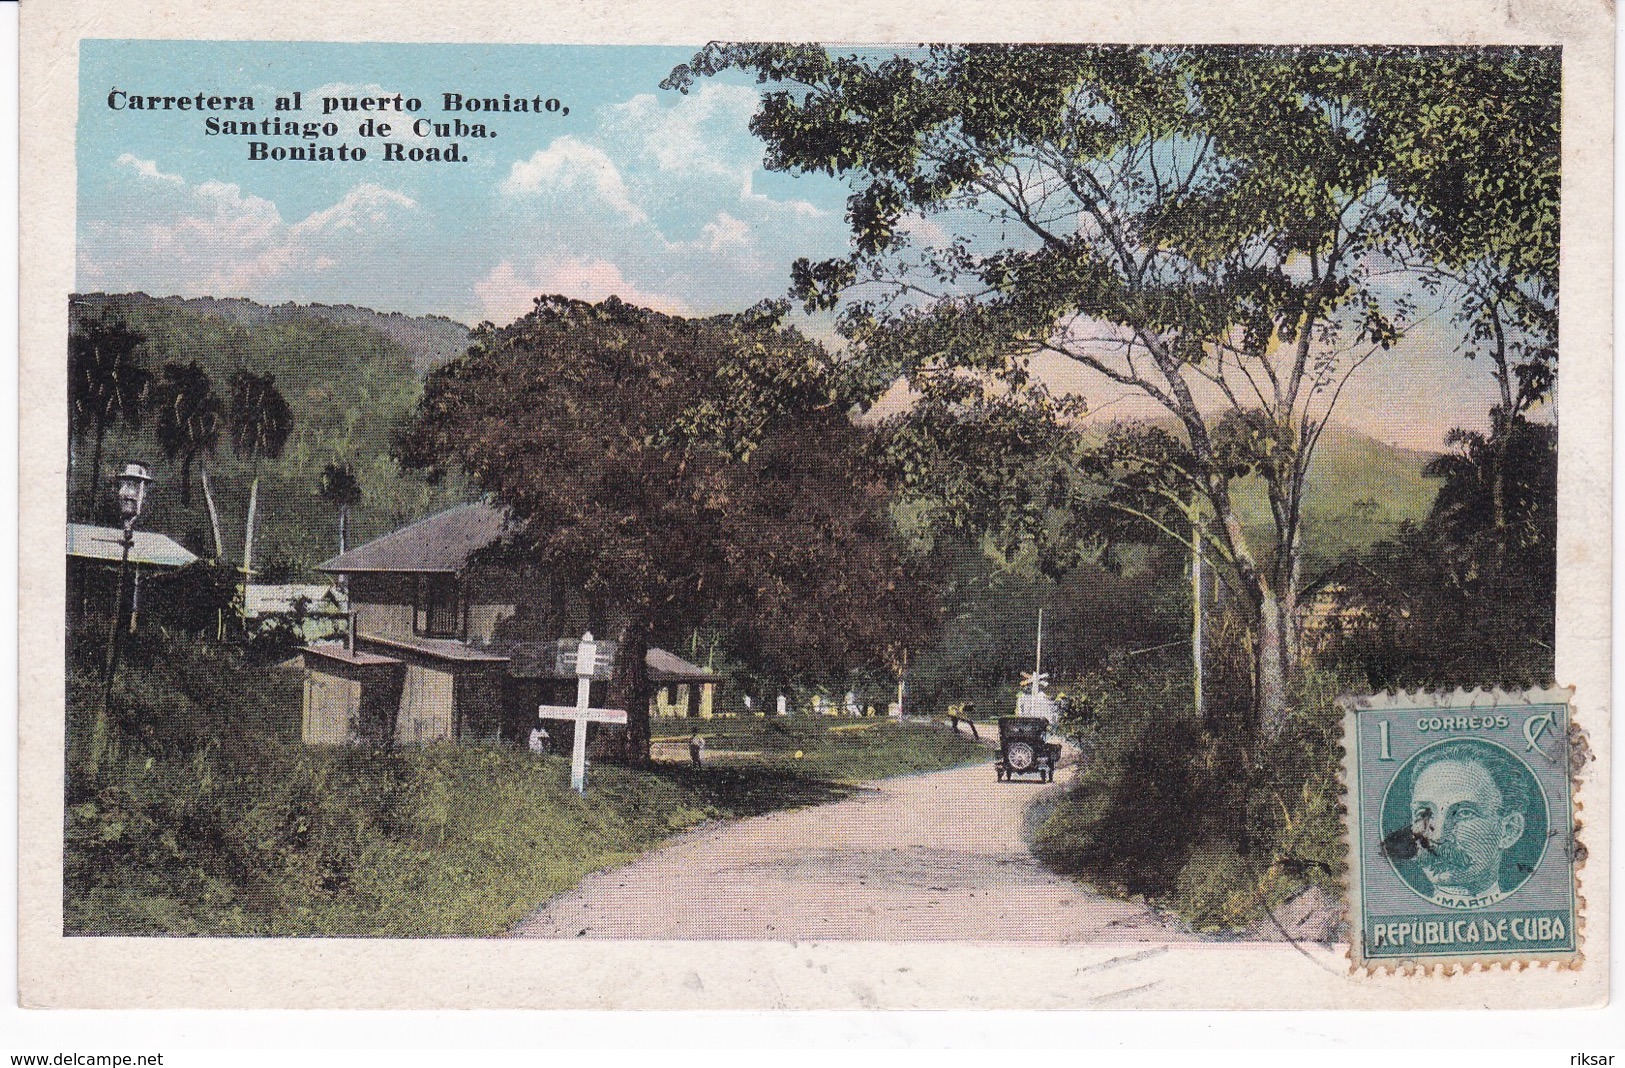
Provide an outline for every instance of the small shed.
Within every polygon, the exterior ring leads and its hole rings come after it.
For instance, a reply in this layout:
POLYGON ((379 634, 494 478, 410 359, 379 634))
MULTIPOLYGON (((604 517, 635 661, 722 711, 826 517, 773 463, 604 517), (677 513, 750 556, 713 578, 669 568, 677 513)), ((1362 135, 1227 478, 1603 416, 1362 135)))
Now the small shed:
POLYGON ((304 649, 306 668, 302 706, 302 740, 307 744, 346 744, 387 745, 393 742, 404 676, 404 662, 395 658, 351 649, 339 644, 318 644, 304 649))
POLYGON ((652 710, 654 715, 711 718, 714 713, 714 692, 720 676, 712 670, 691 663, 663 649, 651 647, 646 660, 651 681, 658 687, 652 710))

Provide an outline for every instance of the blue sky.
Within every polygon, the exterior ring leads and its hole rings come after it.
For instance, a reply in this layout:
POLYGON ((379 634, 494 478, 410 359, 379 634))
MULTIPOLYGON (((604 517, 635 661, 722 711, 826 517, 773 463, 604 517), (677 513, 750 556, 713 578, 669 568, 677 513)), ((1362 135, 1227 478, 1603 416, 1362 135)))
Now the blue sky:
POLYGON ((658 89, 659 81, 694 49, 666 48, 86 41, 83 48, 78 153, 80 192, 78 289, 363 304, 380 310, 505 322, 525 312, 536 293, 560 291, 597 300, 612 293, 669 311, 700 313, 735 309, 787 290, 789 263, 797 256, 828 257, 845 248, 844 187, 831 179, 772 175, 761 168, 762 146, 746 129, 758 92, 746 79, 707 79, 688 96, 658 89), (299 145, 298 139, 207 135, 206 117, 321 121, 321 97, 403 94, 423 101, 417 116, 444 121, 441 94, 558 98, 569 113, 463 115, 497 132, 493 139, 414 137, 407 129, 414 115, 379 114, 404 147, 458 144, 468 163, 384 163, 378 139, 356 136, 361 113, 339 113, 340 134, 317 143, 367 146, 370 158, 359 163, 249 161, 249 141, 299 145), (112 109, 107 102, 113 88, 135 95, 247 94, 255 98, 255 112, 112 109), (302 113, 275 112, 275 97, 301 92, 302 113))
MULTIPOLYGON (((772 174, 762 168, 763 146, 747 129, 760 93, 744 74, 702 79, 687 97, 657 86, 693 48, 90 40, 81 50, 77 289, 352 304, 379 310, 505 323, 529 311, 534 295, 554 292, 596 301, 610 295, 682 315, 730 311, 786 292, 792 260, 835 256, 848 248, 843 183, 825 176, 772 174), (295 146, 299 139, 206 135, 205 118, 322 120, 322 97, 397 95, 421 99, 417 115, 377 114, 404 147, 442 147, 456 140, 469 163, 384 163, 379 139, 359 136, 360 113, 340 112, 338 134, 317 143, 368 147, 369 160, 346 163, 250 161, 249 141, 295 146), (446 121, 442 93, 557 98, 569 112, 464 114, 496 131, 494 139, 417 137, 407 131, 414 116, 446 121), (107 104, 113 89, 136 95, 250 95, 254 112, 113 109, 107 104), (301 113, 277 112, 276 97, 301 93, 301 113)), ((1436 450, 1449 426, 1481 426, 1494 395, 1485 365, 1464 359, 1447 316, 1438 316, 1361 370, 1340 402, 1340 420, 1397 444, 1436 450)), ((1157 414, 1102 380, 1060 373, 1056 382, 1083 389, 1110 417, 1157 414)), ((934 221, 916 235, 929 243, 934 221)))

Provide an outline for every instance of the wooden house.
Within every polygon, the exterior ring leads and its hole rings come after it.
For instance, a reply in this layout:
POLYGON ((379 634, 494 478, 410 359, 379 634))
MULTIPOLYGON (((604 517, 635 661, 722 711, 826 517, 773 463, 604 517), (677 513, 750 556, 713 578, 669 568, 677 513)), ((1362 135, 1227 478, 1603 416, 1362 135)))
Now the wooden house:
POLYGON ((1302 650, 1305 657, 1321 653, 1341 642, 1363 639, 1370 640, 1389 634, 1410 617, 1415 606, 1411 595, 1395 586, 1388 577, 1358 561, 1339 565, 1306 586, 1299 598, 1299 620, 1302 650))
MULTIPOLYGON (((67 575, 67 620, 70 631, 104 631, 111 621, 118 592, 121 562, 124 558, 124 533, 120 528, 68 523, 66 541, 67 575)), ((140 617, 145 583, 157 577, 179 571, 198 561, 198 557, 164 534, 142 530, 134 530, 128 557, 129 585, 126 595, 130 629, 135 630, 140 617)))
MULTIPOLYGON (((417 745, 450 740, 523 740, 535 723, 538 704, 574 704, 576 680, 557 657, 558 641, 600 624, 592 607, 572 589, 536 569, 497 560, 492 553, 514 530, 503 511, 483 502, 451 508, 328 560, 319 569, 344 580, 352 616, 350 641, 305 648, 304 737, 308 743, 381 742, 417 745)), ((718 675, 663 650, 650 649, 647 660, 652 683, 664 690, 686 687, 690 715, 709 705, 718 675)), ((608 695, 594 691, 591 700, 601 705, 608 695)))

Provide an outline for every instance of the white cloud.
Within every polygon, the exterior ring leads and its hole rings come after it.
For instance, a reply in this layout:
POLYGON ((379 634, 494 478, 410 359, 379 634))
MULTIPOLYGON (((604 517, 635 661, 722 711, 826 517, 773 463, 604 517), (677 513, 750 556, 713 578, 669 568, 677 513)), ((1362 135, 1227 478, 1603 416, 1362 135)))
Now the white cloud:
POLYGON ((387 225, 394 209, 409 209, 415 207, 415 202, 405 194, 369 183, 363 183, 351 189, 342 200, 331 207, 314 213, 292 227, 292 234, 301 235, 343 231, 360 232, 372 227, 387 225))
POLYGON ((726 212, 720 212, 714 221, 706 224, 702 229, 701 246, 712 252, 739 251, 754 251, 753 228, 747 223, 730 215, 726 212))
POLYGON ((136 174, 145 179, 176 185, 184 185, 184 179, 178 175, 160 171, 154 161, 141 159, 129 153, 124 153, 117 158, 115 164, 133 169, 136 174))
POLYGON ((695 91, 683 96, 641 94, 610 108, 606 126, 632 136, 645 154, 653 157, 662 171, 700 171, 743 176, 761 162, 761 145, 738 138, 755 112, 759 98, 757 91, 745 86, 708 82, 695 91), (739 147, 733 152, 717 150, 731 142, 739 147))
POLYGON ((632 201, 626 184, 618 168, 602 150, 570 136, 555 139, 546 149, 539 150, 525 160, 516 161, 500 187, 503 194, 516 198, 530 197, 552 192, 590 186, 598 198, 630 222, 639 223, 647 220, 647 214, 632 201))
POLYGON ((485 318, 498 323, 508 323, 532 311, 535 296, 556 294, 596 302, 613 295, 627 302, 672 314, 687 315, 692 311, 680 298, 645 290, 627 280, 617 265, 598 257, 541 257, 527 267, 504 260, 475 284, 474 288, 485 318))
POLYGON ((777 200, 755 191, 753 183, 763 164, 763 144, 747 129, 758 105, 760 95, 752 87, 709 82, 689 94, 640 94, 606 109, 605 132, 657 166, 662 186, 713 199, 717 196, 716 179, 726 178, 736 209, 757 216, 789 214, 799 219, 816 219, 827 213, 804 199, 777 200))
POLYGON ((936 219, 915 215, 905 215, 900 221, 897 228, 901 232, 908 235, 916 245, 933 248, 942 248, 951 244, 952 238, 944 226, 936 219))
POLYGON ((126 155, 115 161, 143 183, 159 182, 165 193, 158 197, 131 195, 142 207, 92 227, 80 255, 81 273, 88 279, 119 278, 126 287, 187 294, 260 296, 269 281, 299 287, 305 274, 331 272, 366 256, 379 240, 398 231, 400 220, 417 206, 407 195, 369 183, 357 184, 333 204, 290 222, 273 201, 245 192, 238 184, 210 179, 190 186, 180 175, 166 174, 153 162, 126 155))

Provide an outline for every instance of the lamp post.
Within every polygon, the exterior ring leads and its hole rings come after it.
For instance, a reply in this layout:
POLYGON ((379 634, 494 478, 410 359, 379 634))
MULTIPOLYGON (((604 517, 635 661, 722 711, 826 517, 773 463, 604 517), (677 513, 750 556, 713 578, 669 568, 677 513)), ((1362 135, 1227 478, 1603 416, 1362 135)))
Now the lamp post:
POLYGON ((147 465, 131 461, 116 478, 116 493, 122 525, 121 558, 105 662, 102 700, 93 732, 90 764, 92 776, 97 774, 106 747, 111 696, 117 665, 130 557, 134 542, 134 528, 143 510, 148 486, 153 480, 147 465))

